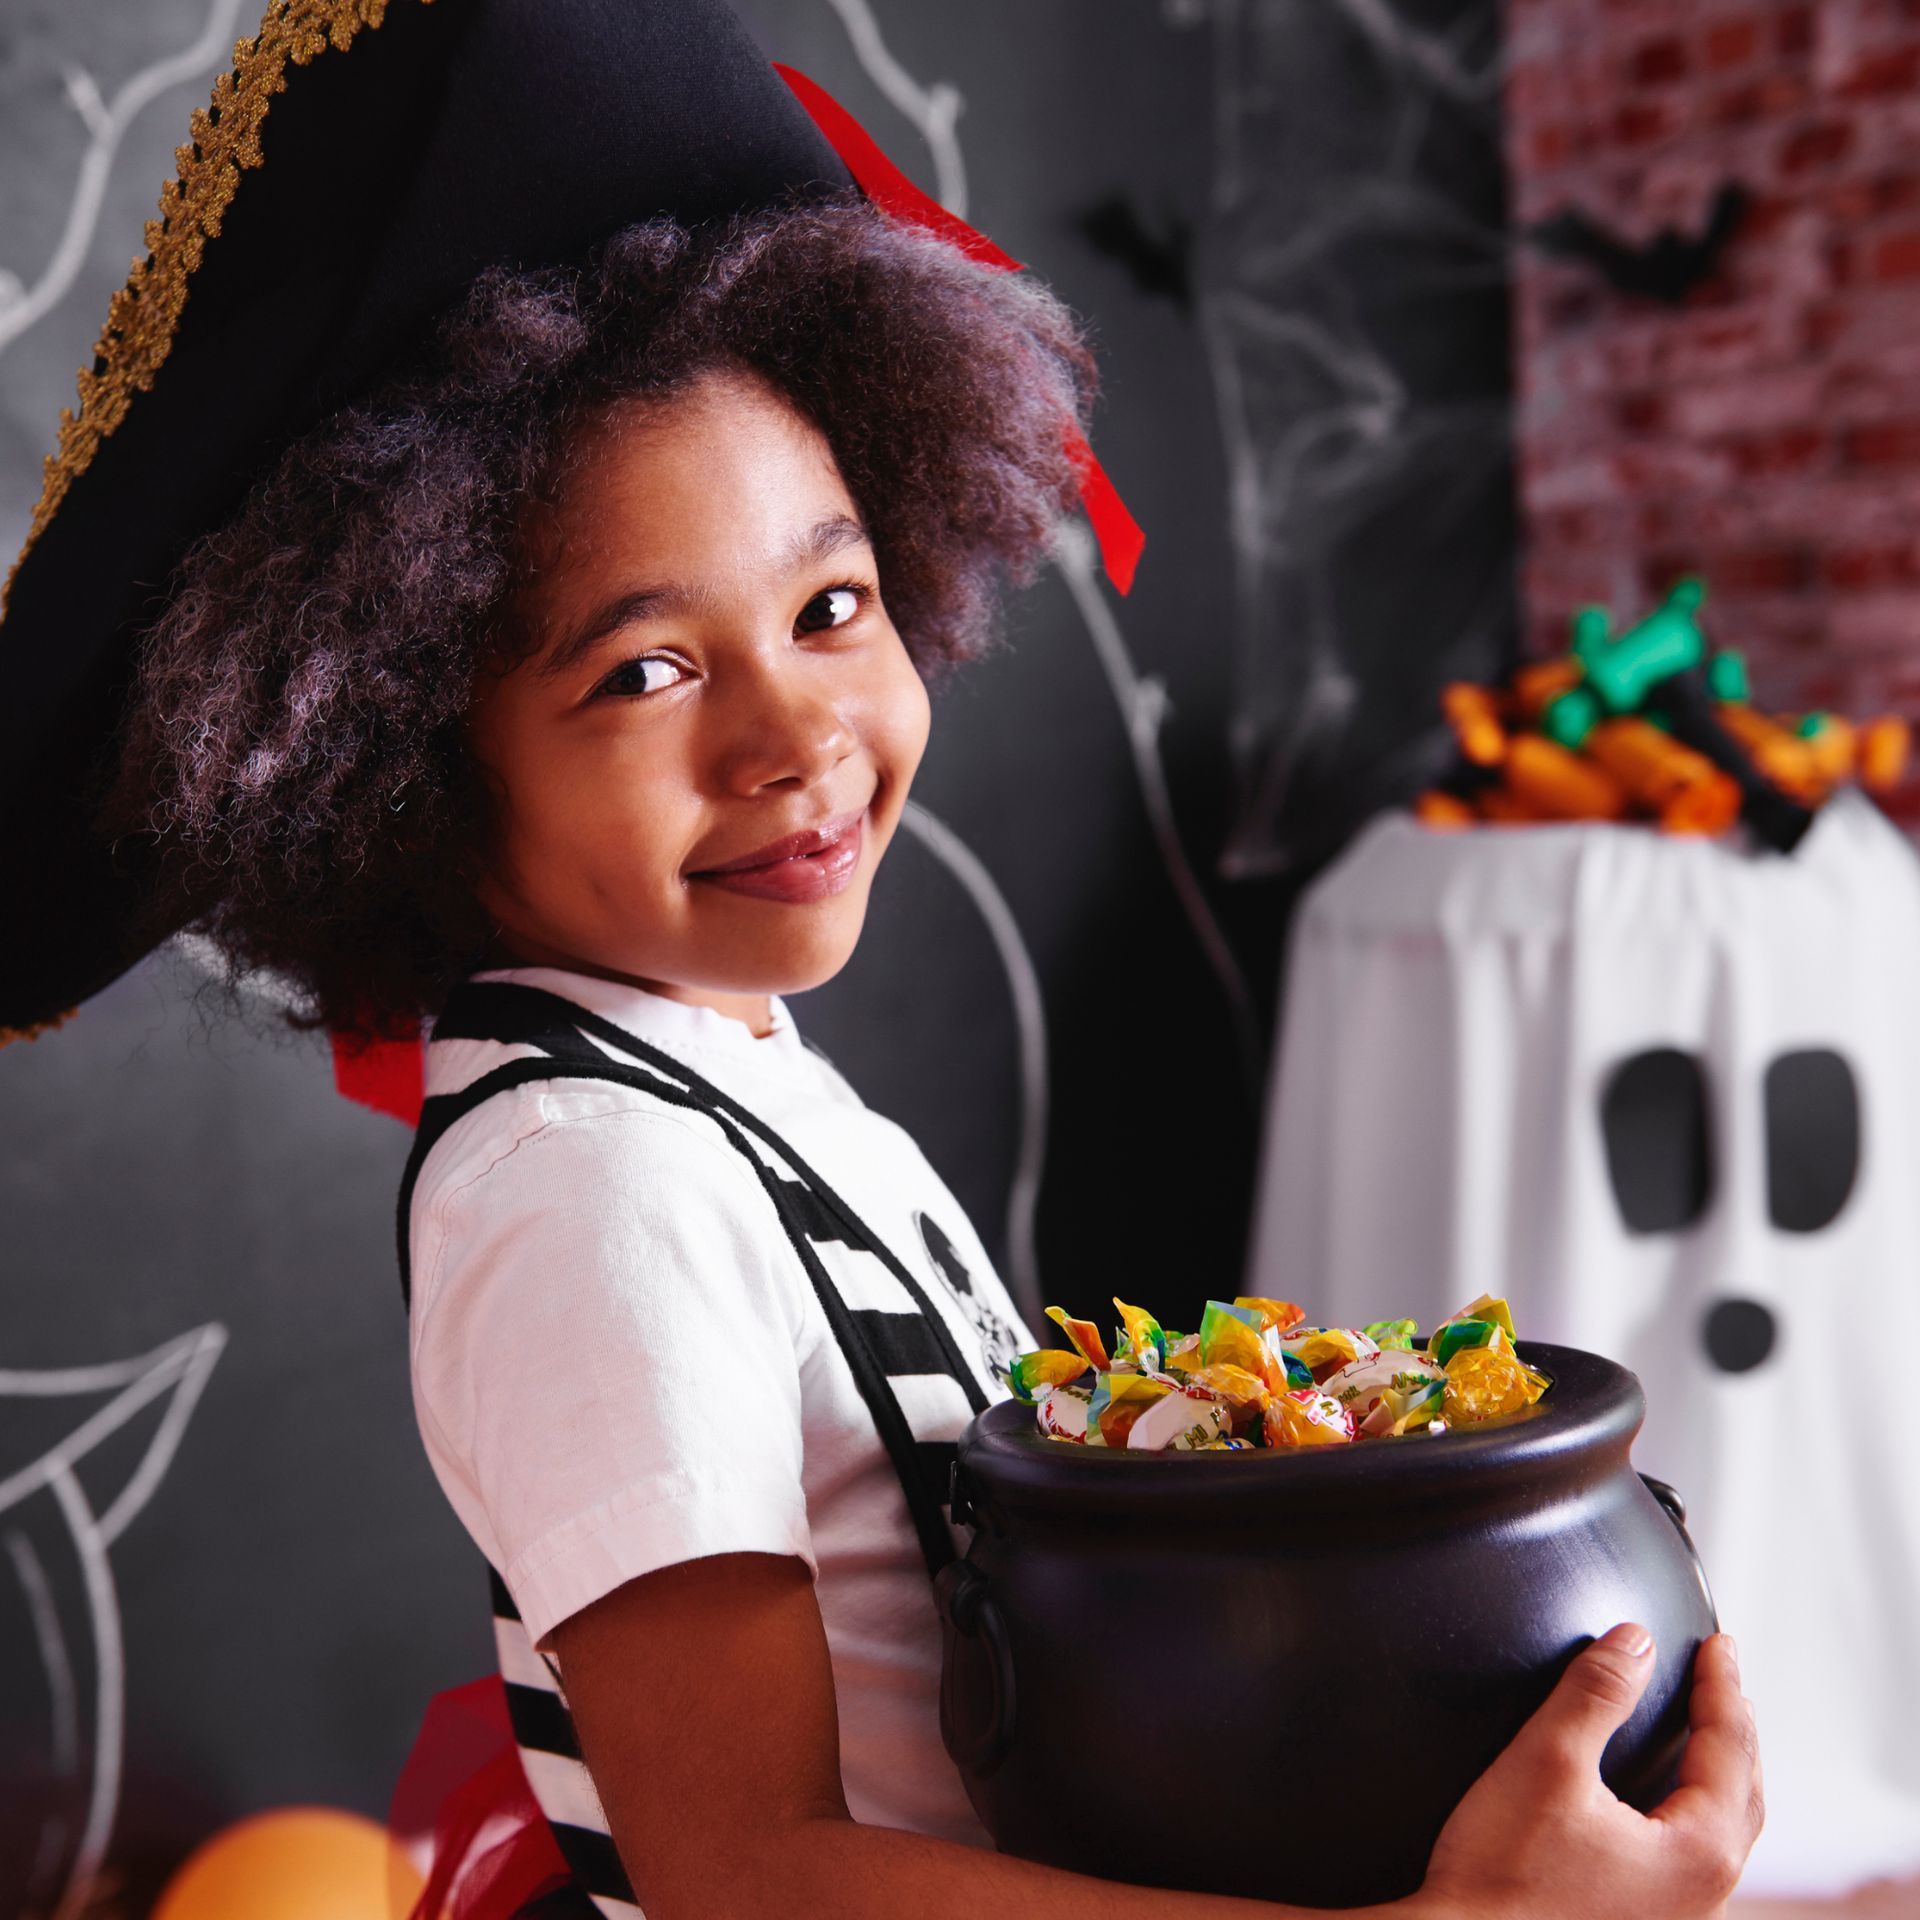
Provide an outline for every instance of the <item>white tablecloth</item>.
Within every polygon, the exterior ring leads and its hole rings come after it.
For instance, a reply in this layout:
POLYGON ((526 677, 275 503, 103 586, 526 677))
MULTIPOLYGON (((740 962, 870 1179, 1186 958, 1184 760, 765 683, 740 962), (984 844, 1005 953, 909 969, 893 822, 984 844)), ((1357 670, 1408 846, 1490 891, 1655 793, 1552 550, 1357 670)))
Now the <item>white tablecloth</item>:
POLYGON ((1606 824, 1432 833, 1402 814, 1380 818, 1309 892, 1296 921, 1246 1290, 1303 1301, 1313 1318, 1346 1323, 1410 1314, 1428 1326, 1484 1290, 1511 1298, 1522 1335, 1600 1350, 1634 1369, 1649 1397, 1635 1464, 1678 1485, 1760 1720, 1771 1813, 1745 1888, 1813 1895, 1920 1868, 1920 1303, 1920 858, 1869 802, 1849 792, 1832 800, 1792 858, 1606 824), (1716 1183, 1704 1215, 1684 1231, 1630 1233, 1615 1197, 1599 1115, 1602 1090, 1622 1060, 1660 1046, 1692 1053, 1704 1071, 1716 1183), (1859 1176, 1830 1227, 1787 1233, 1769 1223, 1762 1081, 1778 1055, 1810 1047, 1835 1050, 1852 1066, 1861 1112, 1859 1176), (1732 1297, 1769 1308, 1778 1334, 1767 1360, 1733 1373, 1710 1360, 1701 1329, 1715 1303, 1732 1297))

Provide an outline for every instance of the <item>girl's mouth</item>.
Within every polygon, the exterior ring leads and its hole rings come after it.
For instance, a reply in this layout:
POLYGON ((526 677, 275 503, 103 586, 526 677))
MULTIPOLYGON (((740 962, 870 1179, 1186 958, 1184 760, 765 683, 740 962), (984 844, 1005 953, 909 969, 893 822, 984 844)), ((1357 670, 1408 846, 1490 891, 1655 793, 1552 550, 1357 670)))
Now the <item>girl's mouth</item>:
POLYGON ((861 814, 841 836, 817 852, 735 871, 695 873, 693 879, 736 893, 790 903, 809 903, 839 893, 851 882, 863 852, 865 815, 861 814))

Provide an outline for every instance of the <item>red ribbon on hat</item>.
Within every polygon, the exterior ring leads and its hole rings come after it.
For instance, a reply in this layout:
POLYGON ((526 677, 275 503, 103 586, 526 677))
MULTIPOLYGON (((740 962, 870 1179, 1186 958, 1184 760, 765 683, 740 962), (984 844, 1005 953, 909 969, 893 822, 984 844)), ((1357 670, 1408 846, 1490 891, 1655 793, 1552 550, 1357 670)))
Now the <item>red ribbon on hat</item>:
MULTIPOLYGON (((1022 266, 987 237, 928 196, 896 167, 852 114, 816 82, 798 70, 777 61, 771 64, 838 154, 867 197, 891 217, 932 231, 981 264, 1015 272, 1022 266)), ((1119 594, 1128 594, 1145 542, 1144 532, 1133 517, 1076 425, 1069 423, 1063 432, 1068 451, 1082 479, 1082 502, 1095 535, 1106 573, 1119 594)))
POLYGON ((401 1920, 513 1920, 529 1900, 568 1884, 572 1874, 528 1785, 511 1728, 503 1680, 497 1672, 434 1696, 393 1794, 386 1825, 400 1847, 431 1829, 431 1864, 426 1885, 401 1920))

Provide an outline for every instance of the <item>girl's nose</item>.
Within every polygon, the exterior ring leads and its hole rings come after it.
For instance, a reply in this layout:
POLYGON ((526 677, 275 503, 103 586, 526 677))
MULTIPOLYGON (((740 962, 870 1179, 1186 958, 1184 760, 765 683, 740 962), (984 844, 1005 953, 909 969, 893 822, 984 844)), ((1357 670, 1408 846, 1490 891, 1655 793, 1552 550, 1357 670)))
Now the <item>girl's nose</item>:
POLYGON ((858 746, 858 735, 846 716, 850 690, 842 676, 830 676, 822 659, 791 655, 741 671, 736 681, 737 713, 726 755, 726 782, 737 791, 750 792, 788 780, 804 787, 818 783, 858 746))

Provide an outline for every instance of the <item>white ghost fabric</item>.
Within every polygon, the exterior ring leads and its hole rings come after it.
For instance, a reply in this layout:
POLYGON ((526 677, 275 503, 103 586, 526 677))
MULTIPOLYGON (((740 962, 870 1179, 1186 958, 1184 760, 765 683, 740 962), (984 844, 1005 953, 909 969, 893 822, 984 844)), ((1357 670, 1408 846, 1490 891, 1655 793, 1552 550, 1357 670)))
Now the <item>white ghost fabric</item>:
MULTIPOLYGON (((1920 1297, 1920 858, 1869 801, 1839 794, 1791 858, 1602 824, 1432 833, 1402 814, 1380 818, 1308 892, 1295 925, 1245 1287, 1297 1300, 1332 1322, 1409 1314, 1430 1325, 1484 1290, 1508 1295, 1526 1337, 1597 1349, 1634 1369, 1649 1401, 1634 1463, 1681 1489, 1724 1625, 1737 1639, 1763 1742, 1769 1813, 1744 1889, 1811 1896, 1920 1868, 1920 1402, 1903 1360, 1920 1297), (1695 1206, 1636 1229, 1602 1110, 1650 1056, 1690 1063, 1700 1091, 1706 1186, 1695 1206), (1794 1155, 1844 1159, 1852 1178, 1810 1207, 1795 1198, 1794 1155), (1853 1159, 1844 1107, 1824 1097, 1851 1081, 1858 1114, 1853 1159)), ((1657 1183, 1688 1135, 1654 1075, 1654 1138, 1638 1146, 1657 1183)))

